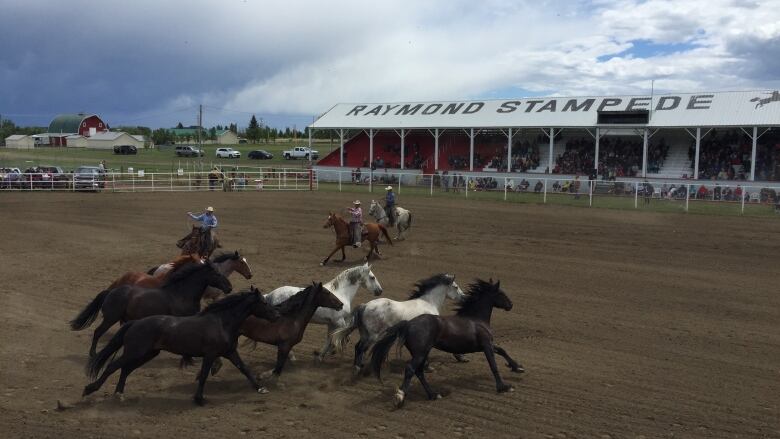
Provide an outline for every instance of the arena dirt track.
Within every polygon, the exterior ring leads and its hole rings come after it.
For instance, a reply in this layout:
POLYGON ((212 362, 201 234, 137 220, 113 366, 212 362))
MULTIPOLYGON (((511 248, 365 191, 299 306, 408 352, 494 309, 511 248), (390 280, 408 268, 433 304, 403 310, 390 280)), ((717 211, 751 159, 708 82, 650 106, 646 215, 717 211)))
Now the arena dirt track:
MULTIPOLYGON (((348 249, 348 263, 318 267, 333 242, 333 231, 321 229, 328 209, 349 205, 355 194, 320 193, 68 194, 0 194, 2 249, 0 263, 0 429, 5 437, 404 437, 780 437, 780 296, 777 289, 780 222, 777 218, 741 218, 652 213, 400 197, 400 204, 414 211, 414 226, 407 241, 383 249, 387 257, 373 266, 388 298, 404 298, 416 280, 442 270, 454 273, 463 287, 476 276, 498 278, 516 305, 511 312, 494 312, 496 340, 528 370, 524 375, 511 374, 501 363, 503 377, 517 389, 511 394, 497 394, 483 355, 472 354, 468 364, 456 364, 449 355, 434 353, 429 382, 446 397, 429 403, 416 380, 404 410, 391 411, 391 391, 400 381, 401 362, 394 360, 384 374, 384 386, 371 377, 355 382, 350 379, 351 352, 317 366, 310 357, 325 335, 321 326, 311 326, 297 352, 299 362, 287 368, 270 395, 255 395, 238 371, 226 364, 219 376, 206 382, 207 407, 197 408, 191 401, 197 367, 179 371, 175 357, 165 353, 129 377, 124 403, 110 398, 116 375, 90 399, 79 398, 87 380, 83 372, 91 330, 70 332, 66 322, 119 274, 163 262, 175 254, 174 241, 188 231, 184 212, 214 204, 221 223, 220 236, 227 249, 242 248, 256 273, 252 282, 262 289, 327 279, 358 262, 363 253, 348 249)), ((256 373, 271 366, 276 351, 261 346, 240 351, 256 373)), ((234 274, 234 287, 246 287, 249 282, 234 274)), ((357 303, 370 299, 366 291, 358 293, 357 303)))

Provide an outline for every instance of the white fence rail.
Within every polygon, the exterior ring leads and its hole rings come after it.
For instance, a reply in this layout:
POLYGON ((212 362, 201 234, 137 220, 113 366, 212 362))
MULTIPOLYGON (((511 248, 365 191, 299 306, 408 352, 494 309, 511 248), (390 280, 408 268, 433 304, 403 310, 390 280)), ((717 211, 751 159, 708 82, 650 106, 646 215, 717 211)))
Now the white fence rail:
POLYGON ((226 172, 222 173, 181 171, 172 173, 148 173, 143 171, 131 172, 109 172, 102 174, 61 174, 57 175, 42 173, 8 174, 0 175, 0 191, 97 191, 130 192, 191 191, 251 191, 262 190, 285 191, 317 190, 317 182, 313 171, 305 169, 282 169, 282 170, 226 172))

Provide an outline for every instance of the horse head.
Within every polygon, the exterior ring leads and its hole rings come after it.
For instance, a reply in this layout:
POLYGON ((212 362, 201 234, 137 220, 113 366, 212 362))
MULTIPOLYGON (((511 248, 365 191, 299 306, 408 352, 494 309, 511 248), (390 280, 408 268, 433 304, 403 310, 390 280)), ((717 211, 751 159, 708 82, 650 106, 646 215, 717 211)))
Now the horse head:
POLYGON ((242 275, 246 279, 251 279, 253 275, 251 268, 248 263, 245 257, 240 254, 239 250, 236 250, 232 256, 231 259, 235 271, 242 275))
POLYGON ((491 279, 493 297, 492 306, 498 308, 505 309, 503 310, 509 311, 513 308, 513 304, 510 298, 500 288, 500 281, 497 280, 495 284, 493 284, 491 279))
POLYGON ((457 301, 461 301, 465 296, 465 294, 459 286, 455 281, 455 275, 446 274, 446 276, 450 281, 449 287, 446 293, 447 297, 453 300, 457 301))
POLYGON ((334 212, 330 211, 326 221, 323 226, 323 228, 328 228, 334 226, 335 222, 335 216, 334 212))
POLYGON ((361 286, 374 293, 375 296, 378 296, 382 294, 383 290, 378 280, 372 271, 370 266, 367 262, 361 267, 360 274, 361 272, 360 285, 361 286))
POLYGON ((317 306, 336 310, 340 310, 343 308, 343 304, 340 299, 334 295, 331 291, 323 287, 322 283, 316 283, 312 282, 312 286, 316 290, 312 293, 315 295, 314 299, 317 306))
POLYGON ((212 287, 216 288, 222 291, 226 294, 229 294, 232 290, 232 285, 230 281, 225 276, 221 274, 211 262, 205 262, 210 268, 209 273, 207 279, 207 284, 212 287))

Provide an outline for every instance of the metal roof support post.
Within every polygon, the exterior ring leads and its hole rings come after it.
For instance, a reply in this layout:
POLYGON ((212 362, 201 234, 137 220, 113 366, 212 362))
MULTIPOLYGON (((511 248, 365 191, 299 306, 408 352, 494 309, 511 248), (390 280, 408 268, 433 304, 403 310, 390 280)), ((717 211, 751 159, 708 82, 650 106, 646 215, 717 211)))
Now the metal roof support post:
POLYGON ((439 130, 437 127, 434 131, 435 142, 435 146, 434 169, 435 171, 439 170, 439 130))
POLYGON ((700 151, 701 141, 701 128, 697 126, 696 130, 695 143, 695 150, 694 179, 698 181, 699 175, 700 151))
POLYGON ((756 158, 757 142, 758 138, 757 127, 754 125, 752 133, 752 143, 751 164, 750 181, 755 181, 756 158))
POLYGON ((511 165, 512 167, 512 139, 513 137, 512 128, 509 128, 508 131, 507 152, 507 172, 512 172, 511 165))
POLYGON ((647 170, 648 148, 648 132, 647 128, 643 128, 643 152, 642 175, 643 178, 647 177, 647 170))
POLYGON ((369 130, 369 188, 369 192, 373 191, 372 187, 373 183, 374 153, 373 155, 374 147, 374 142, 373 144, 374 136, 374 131, 371 127, 369 130))
POLYGON ((475 129, 471 128, 469 133, 470 141, 470 163, 469 170, 472 171, 474 170, 474 130, 475 129))
POLYGON ((550 128, 549 131, 548 138, 549 136, 549 156, 548 169, 548 173, 552 174, 553 170, 553 166, 554 160, 553 155, 554 141, 555 131, 554 133, 554 128, 550 128))
POLYGON ((598 177, 599 154, 600 142, 600 128, 596 126, 595 131, 595 149, 594 164, 594 168, 596 171, 596 176, 598 177))
POLYGON ((342 127, 340 130, 339 128, 340 144, 340 166, 343 167, 344 165, 344 131, 342 127))
MULTIPOLYGON (((406 134, 405 129, 401 129, 401 135, 400 133, 401 141, 401 158, 400 169, 403 170, 405 166, 405 138, 406 134)), ((400 188, 400 178, 399 180, 399 190, 400 188)))

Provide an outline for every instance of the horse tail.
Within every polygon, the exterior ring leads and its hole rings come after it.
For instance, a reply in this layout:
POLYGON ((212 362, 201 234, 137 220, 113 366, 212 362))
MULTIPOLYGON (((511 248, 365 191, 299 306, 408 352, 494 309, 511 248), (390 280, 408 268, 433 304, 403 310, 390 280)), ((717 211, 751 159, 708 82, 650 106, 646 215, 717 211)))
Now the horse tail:
POLYGON ((69 323, 72 330, 81 330, 92 324, 96 318, 104 302, 107 295, 111 290, 110 289, 106 289, 97 294, 95 298, 72 320, 69 323))
POLYGON ((411 227, 412 223, 412 215, 411 211, 407 211, 408 215, 407 229, 411 227))
POLYGON ((386 359, 391 348, 395 341, 398 339, 399 343, 403 343, 406 337, 409 325, 409 321, 403 321, 387 329, 381 339, 375 343, 371 353, 371 367, 377 378, 381 380, 380 374, 382 365, 386 359))
POLYGON ((135 322, 136 321, 129 321, 120 327, 118 331, 111 339, 105 347, 89 360, 86 368, 86 372, 89 377, 93 379, 96 378, 105 365, 116 353, 124 344, 124 338, 126 333, 135 322))
POLYGON ((342 328, 337 329, 330 334, 331 342, 334 346, 337 352, 342 352, 346 346, 348 336, 356 329, 362 326, 363 313, 365 309, 365 304, 361 304, 354 309, 350 314, 349 324, 342 328))
POLYGON ((390 244, 390 245, 394 245, 393 244, 392 240, 388 233, 387 229, 382 225, 381 224, 377 224, 377 226, 378 226, 385 237, 390 244))

